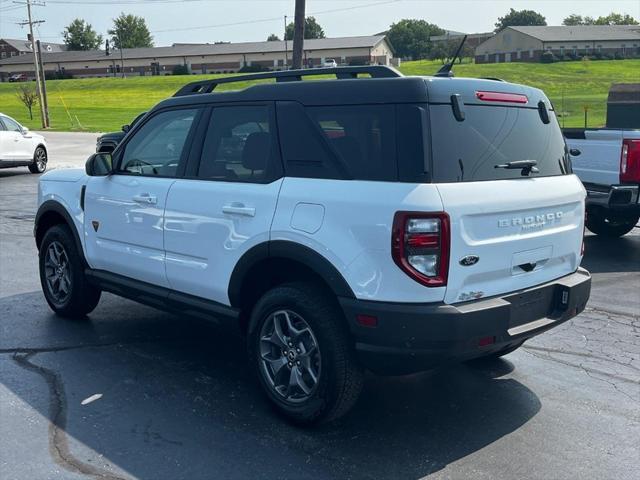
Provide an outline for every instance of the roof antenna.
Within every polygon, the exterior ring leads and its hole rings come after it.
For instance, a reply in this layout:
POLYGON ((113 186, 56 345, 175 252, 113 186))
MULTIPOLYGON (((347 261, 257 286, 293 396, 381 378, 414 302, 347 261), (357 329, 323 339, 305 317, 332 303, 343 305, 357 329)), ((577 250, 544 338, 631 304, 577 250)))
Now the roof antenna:
POLYGON ((466 41, 468 35, 464 35, 464 36, 451 61, 440 68, 434 76, 439 77, 452 77, 455 75, 451 71, 466 41))

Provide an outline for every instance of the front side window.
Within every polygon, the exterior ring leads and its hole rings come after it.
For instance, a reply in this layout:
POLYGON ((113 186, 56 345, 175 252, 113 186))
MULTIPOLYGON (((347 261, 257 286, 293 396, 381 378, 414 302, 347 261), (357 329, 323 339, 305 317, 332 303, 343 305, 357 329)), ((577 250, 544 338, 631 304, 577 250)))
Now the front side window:
POLYGON ((268 106, 262 105, 256 106, 240 106, 218 107, 213 109, 207 131, 202 155, 198 171, 198 178, 212 180, 260 183, 266 181, 270 176, 270 167, 274 166, 273 157, 272 130, 270 126, 268 106))
POLYGON ((18 123, 11 119, 7 117, 2 117, 2 121, 5 125, 7 130, 9 131, 22 132, 22 128, 21 127, 18 123))
POLYGON ((180 162, 185 160, 188 150, 187 139, 194 125, 194 121, 198 112, 196 108, 165 111, 154 116, 141 127, 126 144, 119 165, 118 171, 129 174, 155 176, 175 176, 180 162))

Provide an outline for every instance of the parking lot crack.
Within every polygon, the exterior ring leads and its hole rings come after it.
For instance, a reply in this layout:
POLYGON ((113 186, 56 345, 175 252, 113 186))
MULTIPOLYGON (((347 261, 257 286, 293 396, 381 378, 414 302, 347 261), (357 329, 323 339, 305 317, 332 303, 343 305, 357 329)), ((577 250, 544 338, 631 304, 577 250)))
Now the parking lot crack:
POLYGON ((12 358, 19 367, 39 375, 44 379, 49 389, 50 396, 49 411, 49 450, 53 460, 67 470, 99 479, 112 480, 125 480, 112 473, 85 463, 73 456, 70 450, 66 433, 67 413, 67 407, 66 396, 63 381, 57 372, 31 362, 31 358, 39 352, 15 352, 12 358))

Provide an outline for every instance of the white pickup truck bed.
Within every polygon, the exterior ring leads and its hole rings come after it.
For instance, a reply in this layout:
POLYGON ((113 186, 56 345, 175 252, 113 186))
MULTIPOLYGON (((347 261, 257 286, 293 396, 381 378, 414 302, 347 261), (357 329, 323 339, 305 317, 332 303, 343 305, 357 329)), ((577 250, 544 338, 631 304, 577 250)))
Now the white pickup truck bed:
POLYGON ((605 129, 564 129, 564 135, 571 154, 573 170, 583 183, 587 191, 587 227, 595 233, 613 236, 618 236, 628 232, 637 224, 640 213, 639 193, 640 187, 640 177, 637 173, 640 166, 640 130, 605 129), (622 162, 627 170, 634 173, 622 175, 622 162))

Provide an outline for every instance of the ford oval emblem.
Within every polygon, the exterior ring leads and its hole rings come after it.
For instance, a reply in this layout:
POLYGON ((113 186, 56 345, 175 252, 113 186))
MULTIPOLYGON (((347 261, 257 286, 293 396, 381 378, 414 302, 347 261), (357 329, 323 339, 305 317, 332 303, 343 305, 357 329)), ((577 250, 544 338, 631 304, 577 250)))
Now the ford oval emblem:
POLYGON ((468 255, 464 257, 459 261, 460 265, 465 266, 470 266, 474 265, 479 261, 479 257, 476 255, 468 255))

